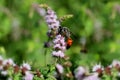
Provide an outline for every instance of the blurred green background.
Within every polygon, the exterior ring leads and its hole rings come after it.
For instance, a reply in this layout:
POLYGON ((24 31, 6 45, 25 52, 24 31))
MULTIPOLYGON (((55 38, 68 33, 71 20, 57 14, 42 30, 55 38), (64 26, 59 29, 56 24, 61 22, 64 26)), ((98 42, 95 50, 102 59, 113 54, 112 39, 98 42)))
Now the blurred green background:
MULTIPOLYGON (((74 17, 62 23, 62 25, 67 27, 71 30, 72 34, 71 36, 73 40, 73 44, 70 49, 65 52, 66 54, 70 56, 71 60, 74 65, 72 66, 83 65, 87 65, 93 63, 100 62, 104 65, 108 65, 114 59, 120 59, 120 1, 118 0, 0 0, 0 41, 1 51, 4 46, 5 52, 7 57, 13 58, 15 62, 19 64, 23 62, 23 61, 27 61, 32 64, 34 68, 40 65, 44 65, 44 53, 45 49, 43 47, 45 41, 47 41, 47 37, 46 33, 48 29, 44 19, 33 9, 32 4, 35 3, 41 4, 44 3, 48 4, 55 11, 58 16, 59 17, 63 16, 67 14, 72 14, 75 16, 74 17)), ((52 51, 48 50, 47 57, 47 63, 51 63, 50 55, 51 57, 51 52, 52 51)), ((2 51, 1 54, 3 54, 2 51)))

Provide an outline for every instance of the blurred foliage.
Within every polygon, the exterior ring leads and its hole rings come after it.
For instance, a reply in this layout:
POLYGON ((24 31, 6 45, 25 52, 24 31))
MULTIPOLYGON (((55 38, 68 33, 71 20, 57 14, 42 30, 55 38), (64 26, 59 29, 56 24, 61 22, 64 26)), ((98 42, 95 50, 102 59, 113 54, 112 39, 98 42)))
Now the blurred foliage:
MULTIPOLYGON (((38 67, 40 65, 44 65, 44 53, 45 49, 43 48, 44 42, 48 40, 47 39, 46 33, 48 29, 46 24, 43 18, 33 9, 32 4, 35 3, 42 4, 40 3, 45 3, 52 7, 54 11, 55 10, 59 17, 63 16, 67 14, 71 14, 75 16, 74 17, 69 19, 62 23, 62 25, 67 27, 71 30, 72 34, 71 36, 74 42, 73 41, 73 45, 67 52, 66 50, 66 54, 70 56, 72 61, 74 65, 73 67, 75 67, 82 64, 83 65, 90 64, 91 62, 96 63, 96 62, 100 62, 104 65, 106 65, 110 63, 113 59, 118 59, 120 60, 120 12, 120 1, 118 0, 66 0, 68 1, 62 0, 19 0, 0 0, 0 46, 3 46, 5 48, 7 57, 11 57, 19 64, 23 62, 24 61, 29 61, 34 67, 38 67)), ((51 58, 51 51, 48 50, 47 57, 47 63, 51 62, 50 56, 51 58)), ((0 52, 4 52, 4 48, 0 47, 0 52)))

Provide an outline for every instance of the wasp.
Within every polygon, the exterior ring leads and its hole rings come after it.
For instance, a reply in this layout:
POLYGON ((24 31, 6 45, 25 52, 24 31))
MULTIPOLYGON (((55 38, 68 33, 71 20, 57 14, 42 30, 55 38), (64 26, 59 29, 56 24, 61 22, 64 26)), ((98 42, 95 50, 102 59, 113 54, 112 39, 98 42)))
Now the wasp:
POLYGON ((66 27, 62 27, 60 26, 58 30, 58 34, 59 34, 63 35, 66 39, 66 47, 68 50, 71 46, 73 42, 73 41, 70 36, 71 36, 71 31, 66 27))

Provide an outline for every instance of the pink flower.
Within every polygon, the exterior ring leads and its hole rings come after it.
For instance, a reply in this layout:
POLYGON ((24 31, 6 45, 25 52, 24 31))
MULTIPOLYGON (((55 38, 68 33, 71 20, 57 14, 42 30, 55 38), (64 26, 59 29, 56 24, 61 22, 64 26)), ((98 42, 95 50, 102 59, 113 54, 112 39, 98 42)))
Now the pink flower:
POLYGON ((56 68, 58 72, 58 73, 62 74, 64 70, 62 65, 58 64, 56 64, 56 68))
POLYGON ((98 73, 93 73, 93 74, 89 76, 84 78, 83 80, 102 80, 98 77, 98 73))
POLYGON ((53 56, 63 58, 65 56, 63 52, 59 50, 60 51, 53 51, 52 54, 53 56))
POLYGON ((75 78, 78 80, 82 80, 83 79, 86 72, 87 72, 85 68, 81 66, 77 68, 74 73, 75 73, 75 78))
POLYGON ((34 75, 32 74, 28 71, 27 72, 26 70, 24 79, 27 80, 33 80, 34 75))

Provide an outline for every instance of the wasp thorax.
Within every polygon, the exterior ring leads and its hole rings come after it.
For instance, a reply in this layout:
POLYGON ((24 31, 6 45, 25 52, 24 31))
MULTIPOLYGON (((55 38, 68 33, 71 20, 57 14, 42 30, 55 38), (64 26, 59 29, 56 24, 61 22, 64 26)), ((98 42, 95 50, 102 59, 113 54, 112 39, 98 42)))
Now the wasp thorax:
POLYGON ((58 34, 60 34, 67 38, 70 38, 71 33, 69 29, 66 27, 62 27, 60 26, 58 30, 58 34))

